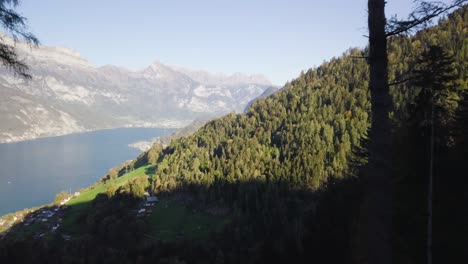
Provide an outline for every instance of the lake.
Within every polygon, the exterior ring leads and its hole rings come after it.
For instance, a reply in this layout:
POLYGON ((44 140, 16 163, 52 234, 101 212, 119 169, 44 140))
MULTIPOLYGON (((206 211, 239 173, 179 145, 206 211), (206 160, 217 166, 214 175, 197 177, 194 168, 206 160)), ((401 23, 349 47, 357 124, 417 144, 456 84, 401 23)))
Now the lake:
POLYGON ((56 194, 64 190, 73 192, 97 182, 109 169, 118 165, 127 160, 136 158, 142 151, 127 146, 131 143, 143 140, 148 140, 154 137, 174 132, 174 129, 144 128, 119 128, 117 129, 103 130, 90 132, 11 143, 0 144, 0 216, 9 213, 28 208, 50 203, 54 200, 56 194))

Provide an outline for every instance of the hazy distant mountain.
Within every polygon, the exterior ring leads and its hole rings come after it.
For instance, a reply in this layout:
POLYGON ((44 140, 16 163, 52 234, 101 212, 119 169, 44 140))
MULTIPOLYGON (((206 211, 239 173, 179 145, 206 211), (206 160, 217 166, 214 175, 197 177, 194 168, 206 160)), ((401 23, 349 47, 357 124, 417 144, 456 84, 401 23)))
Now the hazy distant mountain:
POLYGON ((215 74, 204 71, 198 70, 193 70, 181 67, 174 66, 173 68, 182 73, 188 76, 194 80, 198 82, 207 84, 212 85, 226 85, 233 86, 231 85, 253 84, 259 84, 267 86, 271 86, 271 82, 262 75, 245 75, 238 73, 229 76, 221 73, 215 73, 215 74))
POLYGON ((33 80, 27 81, 18 78, 4 68, 0 68, 0 143, 98 129, 128 126, 180 127, 189 123, 196 118, 208 115, 217 116, 233 111, 241 112, 247 103, 273 85, 263 76, 248 76, 240 74, 229 75, 213 74, 201 71, 196 71, 155 63, 140 71, 132 71, 111 65, 100 67, 96 67, 89 63, 76 52, 64 48, 43 46, 35 48, 19 43, 17 49, 31 69, 33 80))
POLYGON ((244 112, 246 112, 254 102, 260 99, 265 98, 281 90, 285 89, 285 87, 279 89, 275 87, 271 86, 272 87, 267 88, 264 92, 257 97, 253 99, 247 103, 244 109, 244 112))

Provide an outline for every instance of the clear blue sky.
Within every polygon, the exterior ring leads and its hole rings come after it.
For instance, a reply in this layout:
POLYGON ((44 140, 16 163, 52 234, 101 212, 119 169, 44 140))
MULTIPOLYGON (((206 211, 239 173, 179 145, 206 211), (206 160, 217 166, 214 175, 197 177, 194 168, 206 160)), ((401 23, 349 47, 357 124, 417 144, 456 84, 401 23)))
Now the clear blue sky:
MULTIPOLYGON (((367 13, 366 12, 367 0, 330 0, 324 1, 302 0, 148 0, 132 1, 128 0, 23 0, 18 8, 19 12, 26 17, 33 33, 46 45, 67 47, 77 51, 85 58, 96 66, 111 64, 125 67, 134 70, 142 69, 157 60, 167 64, 230 74, 236 72, 251 74, 263 74, 275 84, 280 85, 296 77, 301 70, 311 68, 332 57, 337 56, 350 47, 364 47, 367 41, 362 35, 366 34, 367 13)), ((388 0, 387 15, 396 13, 405 16, 413 5, 411 0, 388 0)))

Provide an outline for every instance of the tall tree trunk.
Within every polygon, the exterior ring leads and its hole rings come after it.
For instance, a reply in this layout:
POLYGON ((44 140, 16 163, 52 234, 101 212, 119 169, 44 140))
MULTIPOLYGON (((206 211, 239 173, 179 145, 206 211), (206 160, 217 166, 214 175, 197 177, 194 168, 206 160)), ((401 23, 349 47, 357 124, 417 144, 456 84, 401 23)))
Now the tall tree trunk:
POLYGON ((361 263, 376 264, 391 263, 391 253, 392 199, 391 162, 392 156, 391 152, 392 128, 389 117, 392 101, 389 93, 388 74, 387 42, 385 28, 386 23, 385 12, 385 0, 368 0, 369 55, 370 79, 370 88, 372 108, 371 119, 371 128, 369 134, 369 163, 364 174, 363 182, 364 188, 360 217, 359 231, 360 242, 358 246, 358 254, 357 261, 361 263))

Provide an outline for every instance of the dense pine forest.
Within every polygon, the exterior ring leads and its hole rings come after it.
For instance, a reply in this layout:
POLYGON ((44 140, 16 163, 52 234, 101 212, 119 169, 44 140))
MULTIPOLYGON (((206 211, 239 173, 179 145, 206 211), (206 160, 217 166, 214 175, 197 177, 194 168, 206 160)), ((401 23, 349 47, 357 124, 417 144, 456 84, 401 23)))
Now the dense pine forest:
MULTIPOLYGON (((40 238, 27 235, 17 236, 23 226, 18 225, 0 241, 0 259, 4 263, 33 263, 46 259, 48 263, 356 263, 356 248, 360 247, 356 229, 359 225, 362 190, 361 173, 367 162, 367 135, 370 125, 369 69, 366 60, 367 50, 351 49, 343 54, 303 73, 273 95, 257 100, 242 114, 231 114, 209 122, 192 135, 175 139, 165 148, 157 144, 132 162, 114 170, 92 188, 102 189, 92 201, 71 206, 64 213, 64 233, 70 234, 74 239, 69 239, 59 232, 40 238), (145 190, 155 195, 162 201, 169 201, 181 205, 194 214, 202 214, 217 226, 201 238, 182 233, 178 239, 160 239, 151 220, 137 217, 134 212, 144 198, 145 190), (131 173, 144 169, 144 174, 133 177, 131 173), (123 184, 117 181, 124 176, 129 178, 123 184)), ((468 243, 468 198, 465 192, 468 150, 468 94, 467 89, 468 35, 467 26, 468 6, 457 10, 434 26, 410 35, 395 36, 389 39, 389 78, 394 107, 391 116, 393 127, 393 171, 393 254, 395 263, 422 263, 425 259, 426 220, 428 174, 433 170, 434 186, 434 262, 453 263, 466 259, 462 252, 468 243), (434 155, 431 169, 431 151, 434 155)))

